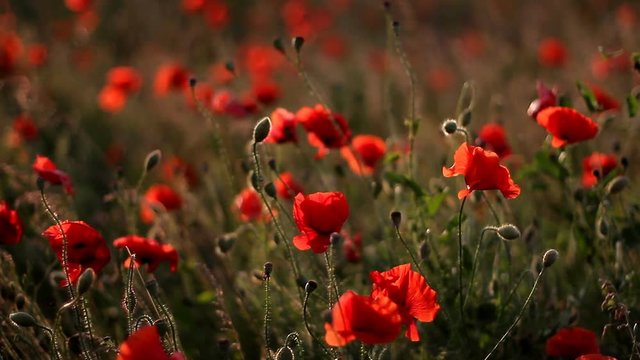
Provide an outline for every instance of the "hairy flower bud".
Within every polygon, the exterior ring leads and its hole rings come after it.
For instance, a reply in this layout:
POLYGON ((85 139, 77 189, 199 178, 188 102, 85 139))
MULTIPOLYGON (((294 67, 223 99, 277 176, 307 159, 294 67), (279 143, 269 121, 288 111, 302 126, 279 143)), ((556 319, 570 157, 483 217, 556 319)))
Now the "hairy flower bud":
POLYGON ((502 238, 506 240, 514 240, 520 238, 521 234, 519 230, 515 225, 511 224, 507 224, 500 226, 497 230, 498 235, 502 238))
POLYGON ((547 268, 553 265, 556 261, 559 255, 558 251, 555 249, 548 249, 543 256, 543 264, 544 268, 547 268))

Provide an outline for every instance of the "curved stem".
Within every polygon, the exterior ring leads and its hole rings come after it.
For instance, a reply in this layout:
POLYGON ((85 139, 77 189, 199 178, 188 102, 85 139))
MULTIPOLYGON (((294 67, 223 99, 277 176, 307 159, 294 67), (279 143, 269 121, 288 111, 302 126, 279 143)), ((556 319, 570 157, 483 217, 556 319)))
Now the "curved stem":
POLYGON ((417 269, 423 277, 423 278, 427 279, 419 263, 410 248, 401 234, 398 227, 395 227, 396 236, 401 242, 409 254, 411 258, 417 269))
POLYGON ((464 206, 466 202, 467 197, 464 197, 461 204, 458 216, 458 274, 459 296, 459 308, 461 319, 461 323, 464 323, 464 310, 463 306, 464 302, 462 273, 463 267, 463 259, 462 236, 462 218, 464 206))
POLYGON ((497 213, 493 206, 484 192, 483 190, 481 193, 481 194, 483 198, 487 204, 496 222, 496 225, 500 225, 501 223, 497 213))
POLYGON ((307 331, 314 341, 320 345, 324 353, 329 356, 333 356, 329 350, 314 334, 311 330, 310 326, 308 322, 307 313, 307 306, 310 293, 309 292, 305 292, 305 296, 303 302, 303 319, 305 327, 307 331))
POLYGON ((469 297, 474 283, 474 279, 476 271, 479 254, 481 247, 482 241, 485 233, 490 230, 494 231, 498 230, 494 227, 486 227, 481 231, 481 235, 480 237, 475 251, 474 258, 471 275, 469 281, 469 283, 463 305, 463 308, 465 304, 466 306, 466 302, 469 297))

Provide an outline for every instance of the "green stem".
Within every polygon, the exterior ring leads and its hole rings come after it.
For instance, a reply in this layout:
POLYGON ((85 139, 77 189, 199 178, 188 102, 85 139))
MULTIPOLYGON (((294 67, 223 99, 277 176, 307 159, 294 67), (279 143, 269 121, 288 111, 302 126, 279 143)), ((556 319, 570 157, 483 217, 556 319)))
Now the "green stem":
POLYGON ((332 357, 332 355, 328 348, 316 337, 312 331, 308 322, 307 313, 307 309, 308 301, 310 294, 309 292, 305 292, 305 294, 303 302, 303 319, 305 327, 307 331, 312 338, 314 342, 318 343, 321 347, 324 353, 329 356, 332 357))
POLYGON ((463 275, 462 273, 463 269, 463 262, 462 227, 462 218, 464 206, 466 202, 467 197, 464 197, 461 204, 458 216, 458 274, 459 296, 459 308, 461 319, 461 323, 464 324, 464 308, 463 279, 462 281, 463 275))
POLYGON ((410 256, 412 261, 422 276, 426 279, 426 277, 419 263, 405 240, 401 234, 399 230, 399 228, 394 226, 395 228, 395 232, 397 237, 401 242, 410 256))
POLYGON ((266 355, 267 359, 272 359, 270 350, 270 346, 269 329, 271 320, 270 315, 270 296, 269 281, 270 277, 265 275, 265 305, 264 328, 264 335, 265 339, 266 355))
POLYGON ((475 251, 474 258, 471 275, 469 280, 469 284, 467 290, 463 305, 463 308, 470 295, 472 288, 474 284, 474 279, 477 267, 477 264, 483 238, 485 233, 490 230, 494 231, 498 230, 494 227, 486 227, 481 231, 481 235, 480 237, 475 251))

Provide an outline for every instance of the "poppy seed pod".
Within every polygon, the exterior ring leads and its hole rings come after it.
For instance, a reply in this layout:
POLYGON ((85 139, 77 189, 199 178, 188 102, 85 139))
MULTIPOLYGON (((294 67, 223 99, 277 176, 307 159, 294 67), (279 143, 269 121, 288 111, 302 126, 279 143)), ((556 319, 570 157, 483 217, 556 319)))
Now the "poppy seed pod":
POLYGON ((78 295, 80 296, 86 293, 91 287, 94 281, 96 276, 95 271, 91 268, 87 268, 80 276, 78 281, 77 288, 78 295))
POLYGON ((263 119, 258 122, 254 128, 253 135, 253 139, 254 143, 260 143, 266 139, 271 129, 271 121, 269 117, 264 117, 263 119))
POLYGON ((446 135, 450 135, 455 133, 456 132, 458 127, 457 122, 456 120, 452 119, 448 119, 443 122, 442 127, 443 131, 446 135))
POLYGON ((151 170, 161 161, 162 155, 161 150, 157 149, 148 154, 145 159, 145 169, 147 172, 151 170))
POLYGON ((401 212, 397 211, 392 211, 390 215, 393 225, 397 228, 400 226, 402 218, 402 216, 401 212))
POLYGON ((498 235, 505 240, 514 240, 520 238, 521 234, 519 230, 515 225, 511 224, 506 224, 501 226, 497 229, 497 231, 498 235))
POLYGON ((317 289, 318 285, 316 281, 312 280, 309 280, 305 285, 305 292, 310 294, 311 293, 317 289))
POLYGON ((555 249, 548 249, 543 256, 543 264, 544 268, 547 268, 553 265, 556 261, 559 255, 559 252, 555 249))
POLYGON ((37 322, 33 316, 28 313, 24 312, 16 312, 9 315, 10 320, 14 322, 16 324, 21 327, 30 327, 37 326, 37 322))

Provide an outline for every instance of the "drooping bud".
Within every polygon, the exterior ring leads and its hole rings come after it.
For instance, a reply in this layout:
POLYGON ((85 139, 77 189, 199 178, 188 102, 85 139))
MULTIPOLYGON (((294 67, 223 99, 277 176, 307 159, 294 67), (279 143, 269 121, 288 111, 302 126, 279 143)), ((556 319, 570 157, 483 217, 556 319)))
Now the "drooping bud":
POLYGON ((161 338, 165 336, 169 333, 170 329, 166 320, 162 319, 159 319, 155 321, 153 325, 157 328, 158 333, 160 337, 161 338))
POLYGON ((77 285, 77 291, 79 296, 80 296, 86 293, 91 287, 94 281, 96 276, 95 271, 91 268, 87 268, 80 276, 77 285))
POLYGON ((304 38, 300 36, 297 36, 292 39, 292 45, 297 53, 299 53, 305 41, 305 39, 304 38))
POLYGON ((447 135, 451 135, 453 134, 457 131, 458 125, 457 126, 457 121, 453 119, 448 119, 443 122, 442 127, 443 132, 447 135))
POLYGON ((544 268, 547 268, 553 265, 556 261, 559 255, 559 252, 555 249, 548 249, 543 256, 543 264, 544 268))
POLYGON ((225 234, 218 239, 218 246, 220 250, 222 253, 226 253, 230 251, 233 246, 235 242, 235 234, 225 234))
POLYGON ((266 139, 271 129, 271 121, 269 117, 264 118, 258 122, 254 128, 253 135, 253 139, 254 143, 260 143, 266 139))
POLYGON ((195 87, 197 83, 197 79, 193 77, 192 78, 191 77, 189 81, 189 85, 192 89, 193 88, 195 87))
POLYGON ((268 160, 267 163, 269 167, 272 171, 277 172, 277 165, 275 159, 272 158, 268 160))
POLYGON ((21 327, 30 327, 37 326, 38 324, 34 317, 28 313, 24 312, 16 312, 9 315, 10 320, 14 322, 16 324, 21 327))
POLYGON ((305 292, 310 294, 311 293, 317 289, 318 285, 316 281, 312 280, 309 280, 305 285, 305 292))
POLYGON ((287 346, 284 346, 279 349, 278 350, 275 355, 275 360, 294 360, 295 358, 294 354, 291 348, 287 346))
POLYGON ((270 262, 266 262, 264 265, 264 271, 263 280, 265 280, 269 279, 273 270, 273 264, 270 262))
POLYGON ((38 176, 37 181, 36 179, 36 184, 39 191, 43 192, 44 191, 45 181, 42 177, 38 176))
POLYGON ((402 215, 400 211, 393 211, 390 213, 390 217, 394 226, 394 227, 398 228, 400 226, 402 218, 402 215))
POLYGON ((265 184, 264 189, 265 193, 272 198, 275 199, 277 194, 275 184, 274 186, 273 182, 268 182, 270 183, 265 184))
POLYGON ((514 240, 520 238, 521 234, 519 230, 515 225, 511 224, 506 224, 501 226, 497 229, 497 231, 498 235, 505 240, 514 240))
POLYGON ((628 177, 623 175, 620 175, 611 180, 608 184, 606 188, 606 190, 607 194, 611 195, 616 194, 620 192, 626 188, 629 184, 629 182, 630 182, 628 177))
POLYGON ((151 152, 146 156, 144 164, 145 164, 145 171, 149 172, 151 170, 159 163, 162 157, 162 155, 161 150, 157 149, 151 152))

